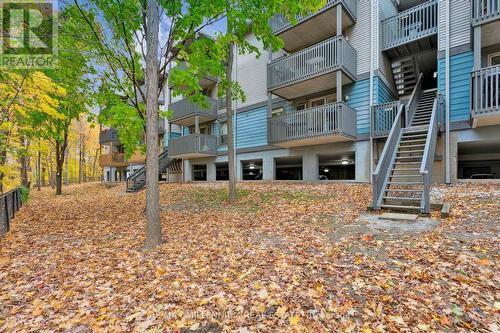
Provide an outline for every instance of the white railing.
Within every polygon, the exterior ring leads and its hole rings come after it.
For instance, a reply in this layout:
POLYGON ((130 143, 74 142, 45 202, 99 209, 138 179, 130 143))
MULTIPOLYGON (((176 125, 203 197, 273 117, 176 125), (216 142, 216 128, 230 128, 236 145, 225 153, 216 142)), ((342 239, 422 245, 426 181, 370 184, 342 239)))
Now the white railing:
POLYGON ((169 154, 172 156, 177 156, 187 154, 202 154, 213 155, 217 153, 217 140, 215 136, 202 134, 188 134, 190 135, 183 136, 173 139, 169 143, 169 154))
POLYGON ((418 5, 386 19, 382 21, 382 43, 384 49, 388 49, 425 37, 438 33, 438 0, 432 0, 419 5, 418 5))
POLYGON ((402 129, 405 124, 404 120, 405 108, 405 104, 400 104, 397 114, 391 128, 390 132, 375 170, 372 175, 373 201, 373 209, 377 210, 381 208, 382 201, 384 193, 385 186, 387 182, 389 174, 389 171, 391 167, 398 148, 401 137, 402 129))
POLYGON ((355 76, 357 71, 357 54, 353 47, 347 42, 343 36, 337 36, 311 46, 305 49, 288 56, 282 57, 268 64, 267 69, 267 78, 268 90, 272 90, 284 86, 296 83, 306 79, 312 78, 342 68, 346 70, 350 75, 355 76))
MULTIPOLYGON (((342 4, 349 12, 354 19, 356 17, 357 5, 357 0, 326 0, 325 4, 318 12, 311 13, 304 15, 300 15, 296 17, 296 25, 297 25, 318 14, 325 11, 330 8, 332 8, 338 4, 342 4)), ((277 14, 272 17, 269 23, 274 34, 279 34, 288 29, 294 26, 287 17, 281 14, 277 14)))
POLYGON ((500 18, 500 0, 472 0, 471 8, 472 10, 472 24, 475 25, 483 24, 500 18))
POLYGON ((500 66, 493 66, 477 70, 472 72, 471 83, 471 112, 472 118, 474 118, 492 115, 500 115, 500 66))
POLYGON ((440 113, 442 112, 442 97, 438 96, 434 101, 431 118, 428 131, 420 169, 420 174, 422 177, 424 183, 424 187, 421 202, 421 213, 430 213, 430 189, 432 177, 432 168, 434 160, 435 151, 439 126, 440 113))
POLYGON ((399 101, 392 102, 381 104, 376 105, 371 108, 372 116, 372 124, 371 129, 372 133, 372 137, 377 138, 386 137, 388 136, 398 112, 401 102, 399 101))
POLYGON ((333 135, 342 135, 350 137, 354 139, 356 136, 357 124, 356 111, 351 108, 342 102, 337 102, 293 112, 286 113, 279 116, 268 119, 268 134, 269 142, 279 142, 302 139, 333 135))

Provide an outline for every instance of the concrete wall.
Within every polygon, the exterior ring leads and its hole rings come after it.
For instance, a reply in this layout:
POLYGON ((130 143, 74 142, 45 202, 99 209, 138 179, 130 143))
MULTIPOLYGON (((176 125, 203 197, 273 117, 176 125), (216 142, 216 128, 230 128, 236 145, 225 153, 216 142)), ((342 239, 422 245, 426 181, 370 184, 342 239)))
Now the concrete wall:
MULTIPOLYGON (((369 178, 369 141, 359 141, 357 142, 344 142, 313 146, 307 146, 289 149, 282 148, 260 151, 240 153, 237 154, 237 161, 236 172, 238 180, 242 180, 242 161, 255 160, 262 160, 263 164, 263 180, 271 181, 275 179, 275 159, 283 157, 301 156, 303 165, 303 180, 308 181, 314 181, 318 180, 318 155, 337 155, 348 154, 354 152, 355 156, 355 181, 368 182, 369 178)), ((220 156, 188 160, 183 160, 184 174, 184 181, 192 181, 192 166, 198 164, 207 164, 207 181, 215 181, 215 163, 228 162, 227 155, 220 156)))

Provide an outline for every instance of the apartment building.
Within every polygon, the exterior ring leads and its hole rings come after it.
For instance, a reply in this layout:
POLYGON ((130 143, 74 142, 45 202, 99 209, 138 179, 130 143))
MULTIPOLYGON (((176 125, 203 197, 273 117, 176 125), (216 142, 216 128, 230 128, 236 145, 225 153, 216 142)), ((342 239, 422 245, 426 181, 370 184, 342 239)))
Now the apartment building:
MULTIPOLYGON (((500 177, 500 109, 499 105, 500 17, 500 0, 327 0, 323 8, 317 12, 297 19, 297 24, 291 24, 285 17, 275 16, 270 23, 274 33, 284 40, 284 48, 275 54, 263 50, 260 58, 250 55, 236 55, 233 75, 246 93, 246 102, 235 101, 234 131, 236 150, 236 170, 238 180, 331 180, 373 182, 375 208, 406 208, 428 212, 430 183, 454 182, 460 179, 500 177)), ((168 134, 168 159, 182 160, 182 181, 205 181, 228 180, 227 131, 224 99, 217 99, 218 79, 207 77, 201 83, 209 102, 209 108, 202 108, 183 98, 167 97, 169 108, 174 111, 168 127, 179 126, 183 135, 176 138, 168 134)), ((254 35, 248 34, 247 39, 256 46, 260 46, 254 35)))

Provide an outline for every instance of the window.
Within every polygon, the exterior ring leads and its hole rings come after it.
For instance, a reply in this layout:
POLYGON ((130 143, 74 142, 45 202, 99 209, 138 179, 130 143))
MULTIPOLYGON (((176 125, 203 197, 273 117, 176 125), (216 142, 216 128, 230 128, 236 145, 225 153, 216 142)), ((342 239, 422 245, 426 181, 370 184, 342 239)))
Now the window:
POLYGON ((306 102, 300 102, 302 103, 298 103, 296 107, 296 111, 300 111, 306 109, 306 102))
POLYGON ((193 180, 196 181, 206 181, 207 179, 207 165, 205 164, 203 165, 193 165, 193 180))
POLYGON ((219 123, 219 145, 223 145, 227 144, 227 135, 228 131, 227 122, 225 121, 219 123))
POLYGON ((315 107, 324 105, 325 103, 325 98, 320 98, 322 99, 311 100, 311 107, 315 107))
POLYGON ((284 109, 282 108, 284 107, 278 107, 280 108, 276 108, 272 110, 272 117, 276 117, 282 114, 283 114, 284 109))
POLYGON ((500 52, 496 52, 498 53, 495 53, 488 55, 488 66, 495 66, 500 65, 500 52))
POLYGON ((250 161, 243 161, 241 162, 242 166, 242 176, 243 180, 262 180, 263 178, 262 160, 252 160, 250 161))

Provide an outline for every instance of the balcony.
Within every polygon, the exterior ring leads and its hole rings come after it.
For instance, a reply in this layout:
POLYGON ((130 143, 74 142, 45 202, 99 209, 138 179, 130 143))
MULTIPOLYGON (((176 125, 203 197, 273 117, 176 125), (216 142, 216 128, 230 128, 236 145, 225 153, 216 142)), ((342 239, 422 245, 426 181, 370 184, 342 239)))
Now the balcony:
POLYGON ((169 105, 169 109, 173 111, 173 116, 170 122, 184 126, 191 126, 195 124, 195 116, 199 116, 199 122, 201 123, 214 120, 217 118, 218 100, 211 98, 207 98, 208 102, 208 107, 204 108, 200 107, 197 103, 192 102, 185 98, 169 105))
POLYGON ((351 83, 354 79, 357 71, 357 54, 353 47, 341 36, 331 38, 288 56, 282 57, 268 64, 267 71, 267 80, 268 90, 277 95, 286 99, 290 99, 311 94, 336 87, 336 70, 342 70, 343 74, 343 84, 351 83))
POLYGON ((396 100, 395 102, 391 102, 377 105, 373 106, 371 110, 372 114, 371 119, 372 119, 371 130, 373 138, 380 138, 387 137, 390 132, 399 109, 401 102, 396 100))
POLYGON ((342 16, 343 28, 353 25, 355 22, 357 7, 357 0, 326 0, 326 4, 317 12, 302 16, 297 17, 297 22, 295 25, 290 22, 287 17, 280 15, 275 15, 270 21, 270 25, 273 33, 281 38, 284 42, 284 49, 288 51, 292 51, 324 39, 336 33, 337 17, 337 10, 342 10, 342 16))
POLYGON ((169 155, 172 157, 187 159, 204 157, 215 156, 217 153, 217 141, 216 137, 211 135, 197 134, 191 134, 179 137, 171 140, 169 144, 169 155))
POLYGON ((113 143, 115 144, 119 144, 119 141, 116 129, 112 128, 108 128, 110 129, 105 129, 100 131, 99 136, 99 143, 100 145, 104 145, 113 143))
POLYGON ((99 156, 99 163, 100 167, 125 167, 129 164, 125 161, 125 155, 122 153, 110 153, 99 156))
POLYGON ((473 122, 473 127, 496 125, 500 124, 500 66, 493 66, 477 70, 472 72, 471 79, 471 115, 473 122))
POLYGON ((271 144, 283 147, 289 147, 324 144, 335 142, 356 140, 357 118, 356 111, 351 108, 342 102, 340 102, 288 113, 268 119, 268 139, 271 144))
POLYGON ((392 58, 399 58, 408 56, 428 49, 435 48, 437 44, 438 22, 438 0, 431 0, 401 12, 382 21, 382 44, 383 50, 389 53, 392 58))
POLYGON ((472 0, 472 25, 475 26, 491 22, 500 19, 500 0, 472 0))

